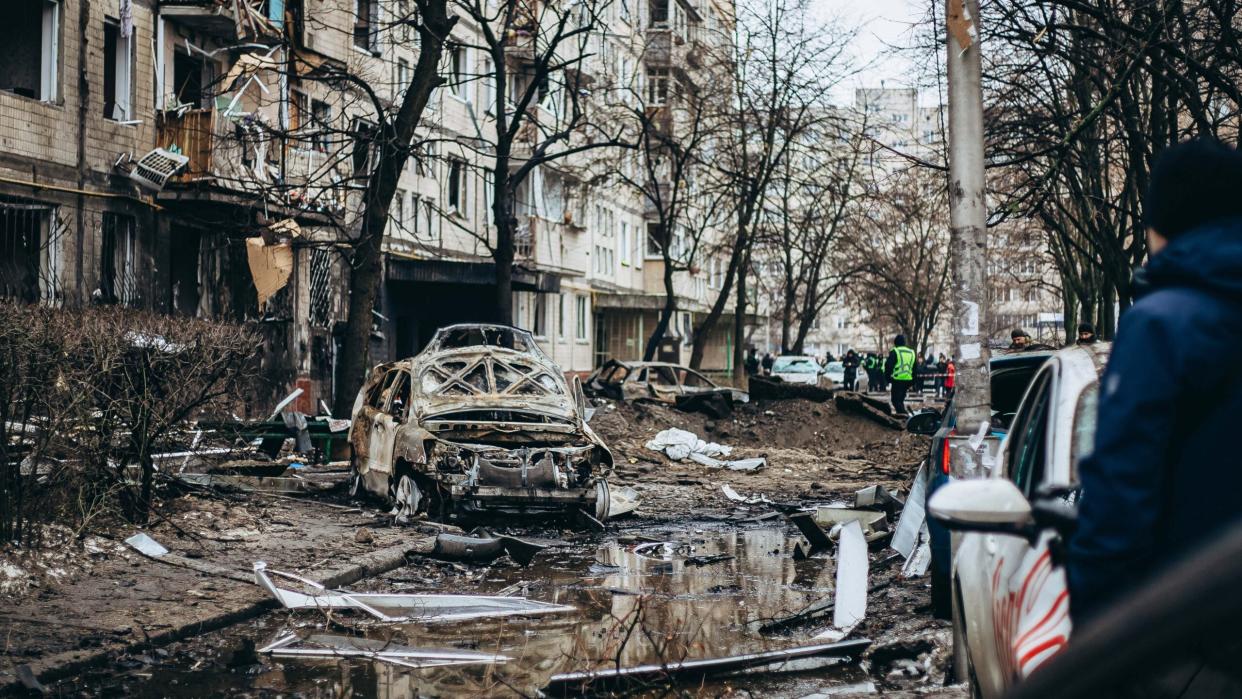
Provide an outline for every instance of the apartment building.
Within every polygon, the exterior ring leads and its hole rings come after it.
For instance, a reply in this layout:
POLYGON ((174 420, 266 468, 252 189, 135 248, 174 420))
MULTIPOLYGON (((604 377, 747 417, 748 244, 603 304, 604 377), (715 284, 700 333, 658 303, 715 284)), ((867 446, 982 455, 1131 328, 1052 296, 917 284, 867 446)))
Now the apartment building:
MULTIPOLYGON (((107 304, 251 324, 265 339, 265 395, 275 399, 300 386, 299 409, 309 412, 333 397, 339 339, 346 310, 351 238, 360 227, 361 194, 376 160, 360 137, 398 103, 417 59, 417 39, 409 25, 394 21, 410 12, 407 0, 11 0, 0 34, 7 48, 0 60, 0 297, 64 306, 107 304), (252 261, 258 251, 286 281, 260 298, 252 261), (186 165, 169 178, 158 169, 181 159, 186 165)), ((444 59, 448 84, 435 91, 398 187, 384 244, 384 281, 373 313, 373 361, 411 355, 443 324, 496 319, 489 158, 472 140, 487 127, 493 96, 488 55, 477 49, 479 28, 461 20, 444 59)), ((613 185, 588 184, 572 160, 539 168, 519 186, 513 323, 529 328, 567 372, 587 372, 606 356, 638 357, 650 314, 609 300, 650 296, 657 270, 646 254, 646 214, 638 193, 613 185)), ((675 8, 657 1, 624 18, 616 8, 596 42, 611 41, 618 50, 606 58, 623 66, 638 89, 669 90, 662 74, 641 69, 648 31, 686 32, 703 10, 675 0, 675 8)), ((706 271, 684 275, 686 313, 701 311, 709 301, 706 271)), ((597 53, 590 68, 606 76, 615 66, 597 53)), ((728 351, 709 353, 708 368, 725 368, 728 351)))

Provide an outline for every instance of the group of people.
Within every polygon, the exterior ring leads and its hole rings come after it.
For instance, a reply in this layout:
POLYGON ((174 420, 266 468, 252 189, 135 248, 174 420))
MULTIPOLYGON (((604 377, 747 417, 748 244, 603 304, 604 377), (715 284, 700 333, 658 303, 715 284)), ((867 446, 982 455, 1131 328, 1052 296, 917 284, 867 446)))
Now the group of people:
POLYGON ((842 360, 844 367, 844 383, 847 388, 855 389, 859 387, 859 368, 866 373, 868 391, 878 391, 889 390, 894 412, 899 415, 905 415, 905 397, 911 388, 921 391, 927 389, 927 383, 931 382, 938 395, 951 397, 956 385, 956 367, 951 357, 941 354, 936 359, 929 355, 922 360, 918 359, 917 353, 907 345, 905 335, 898 334, 894 340, 894 346, 886 358, 882 359, 875 353, 860 354, 851 348, 842 360))

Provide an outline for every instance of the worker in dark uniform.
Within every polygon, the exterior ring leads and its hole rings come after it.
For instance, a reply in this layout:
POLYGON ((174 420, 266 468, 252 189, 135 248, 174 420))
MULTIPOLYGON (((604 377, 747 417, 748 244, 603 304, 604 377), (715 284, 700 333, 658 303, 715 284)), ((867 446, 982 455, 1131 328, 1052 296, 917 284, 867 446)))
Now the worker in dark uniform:
POLYGON ((842 360, 844 371, 844 386, 846 390, 852 391, 856 390, 857 382, 857 371, 860 365, 860 360, 856 352, 851 348, 846 354, 842 360))

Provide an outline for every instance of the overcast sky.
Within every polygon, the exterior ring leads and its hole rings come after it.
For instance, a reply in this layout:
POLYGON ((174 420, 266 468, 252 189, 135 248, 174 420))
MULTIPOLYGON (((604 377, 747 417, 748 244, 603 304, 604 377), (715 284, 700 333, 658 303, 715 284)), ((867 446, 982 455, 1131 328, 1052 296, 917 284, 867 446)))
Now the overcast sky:
MULTIPOLYGON (((919 79, 915 62, 899 50, 895 51, 889 47, 904 47, 912 44, 911 25, 923 17, 930 0, 812 0, 818 15, 839 17, 848 25, 859 25, 861 29, 855 45, 856 58, 860 64, 871 64, 869 68, 837 90, 836 101, 850 102, 856 87, 904 87, 914 86, 919 79)), ((922 97, 923 104, 933 104, 937 102, 935 91, 929 90, 922 97)), ((932 82, 924 76, 923 83, 932 82)))

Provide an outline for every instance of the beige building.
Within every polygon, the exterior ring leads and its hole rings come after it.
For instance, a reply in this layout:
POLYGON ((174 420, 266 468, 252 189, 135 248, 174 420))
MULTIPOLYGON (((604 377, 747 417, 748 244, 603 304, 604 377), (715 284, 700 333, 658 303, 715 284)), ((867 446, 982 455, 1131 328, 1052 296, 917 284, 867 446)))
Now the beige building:
MULTIPOLYGON (((9 0, 0 36, 0 210, 0 297, 59 305, 111 304, 253 324, 267 340, 264 394, 281 397, 295 385, 305 390, 296 407, 311 413, 320 400, 332 404, 337 350, 347 300, 348 240, 359 228, 360 196, 376 158, 356 137, 375 125, 377 109, 391 110, 408 83, 418 54, 412 28, 393 21, 413 5, 406 0, 9 0), (286 285, 260 307, 247 256, 247 239, 288 248, 292 269, 286 285), (158 169, 181 156, 188 162, 174 177, 158 169), (371 89, 337 78, 352 75, 371 89)), ((493 99, 487 55, 475 49, 478 29, 461 20, 444 60, 448 85, 435 91, 401 180, 385 241, 384 283, 374 315, 372 357, 376 361, 413 354, 444 324, 494 319, 494 267, 486 244, 492 239, 489 160, 471 140, 488 126, 493 99)), ((620 186, 587 184, 573 159, 537 168, 519 190, 513 323, 531 329, 565 371, 586 372, 607 356, 636 357, 655 318, 647 305, 661 273, 647 253, 647 217, 641 196, 620 186)), ((630 15, 614 2, 597 37, 590 71, 626 77, 638 90, 673 95, 667 81, 686 78, 673 60, 643 53, 654 35, 684 47, 699 23, 731 27, 731 16, 710 0, 664 4, 657 0, 630 15)), ((679 275, 686 314, 701 312, 712 298, 707 269, 679 275)), ((727 350, 710 351, 707 368, 726 368, 727 350)), ((536 108, 555 116, 553 100, 536 108)))

